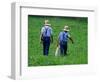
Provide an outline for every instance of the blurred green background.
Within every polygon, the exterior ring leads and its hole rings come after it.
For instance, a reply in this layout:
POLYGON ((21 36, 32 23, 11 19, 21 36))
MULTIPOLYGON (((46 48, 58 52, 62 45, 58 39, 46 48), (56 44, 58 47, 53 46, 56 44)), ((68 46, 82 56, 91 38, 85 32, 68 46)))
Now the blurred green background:
POLYGON ((84 17, 68 17, 52 16, 40 16, 32 15, 28 15, 28 66, 40 66, 57 65, 61 65, 78 64, 88 64, 88 40, 87 42, 88 38, 88 18, 84 17), (57 39, 59 34, 62 30, 65 25, 68 25, 70 28, 70 34, 72 37, 74 41, 74 44, 71 44, 70 40, 68 43, 68 55, 66 56, 61 57, 63 56, 61 56, 55 57, 55 52, 57 45, 57 39), (50 24, 51 24, 52 30, 53 28, 53 33, 54 41, 50 46, 49 56, 45 57, 43 54, 43 51, 42 44, 40 44, 40 33, 42 26, 43 28, 44 22, 45 19, 48 19, 50 24))

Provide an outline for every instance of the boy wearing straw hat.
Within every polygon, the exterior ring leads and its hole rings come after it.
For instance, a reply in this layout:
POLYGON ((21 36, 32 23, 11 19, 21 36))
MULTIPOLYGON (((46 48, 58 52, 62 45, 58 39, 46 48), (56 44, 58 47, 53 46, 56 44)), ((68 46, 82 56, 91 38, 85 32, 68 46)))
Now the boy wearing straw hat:
POLYGON ((64 27, 63 31, 59 33, 58 42, 58 43, 60 47, 60 54, 62 55, 66 55, 67 54, 68 44, 68 39, 70 39, 72 43, 74 43, 69 33, 69 27, 68 26, 64 26, 64 27))
POLYGON ((40 41, 43 45, 43 55, 48 56, 49 52, 50 43, 53 42, 53 38, 52 31, 51 24, 49 24, 49 20, 45 20, 44 25, 41 30, 40 41))

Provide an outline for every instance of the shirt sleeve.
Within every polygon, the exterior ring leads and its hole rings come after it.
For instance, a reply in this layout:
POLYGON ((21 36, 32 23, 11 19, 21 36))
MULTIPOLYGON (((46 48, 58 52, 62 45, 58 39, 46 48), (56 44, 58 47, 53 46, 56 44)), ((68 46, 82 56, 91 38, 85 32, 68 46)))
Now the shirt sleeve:
POLYGON ((51 27, 51 35, 53 35, 53 31, 51 27))
POLYGON ((44 31, 44 27, 42 27, 41 32, 42 35, 44 31))
POLYGON ((71 37, 69 33, 68 34, 69 39, 71 37))

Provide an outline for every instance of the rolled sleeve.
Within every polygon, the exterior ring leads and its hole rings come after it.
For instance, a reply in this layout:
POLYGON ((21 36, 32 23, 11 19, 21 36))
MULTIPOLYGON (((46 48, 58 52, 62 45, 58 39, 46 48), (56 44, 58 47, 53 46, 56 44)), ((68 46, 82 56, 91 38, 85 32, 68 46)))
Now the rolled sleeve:
POLYGON ((53 31, 51 27, 51 35, 53 35, 53 31))
POLYGON ((68 34, 69 39, 71 37, 69 33, 68 34))
POLYGON ((42 35, 44 31, 44 27, 42 27, 41 32, 42 35))

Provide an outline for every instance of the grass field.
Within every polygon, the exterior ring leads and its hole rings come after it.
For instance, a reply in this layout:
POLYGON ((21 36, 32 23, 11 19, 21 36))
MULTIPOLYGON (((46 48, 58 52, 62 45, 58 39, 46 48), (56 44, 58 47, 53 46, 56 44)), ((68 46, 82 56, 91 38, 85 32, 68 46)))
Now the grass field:
POLYGON ((28 66, 40 66, 57 65, 61 65, 78 64, 87 64, 88 62, 88 45, 87 47, 88 42, 87 39, 88 39, 87 35, 88 37, 88 20, 87 18, 79 17, 59 17, 43 16, 35 16, 29 15, 28 18, 28 66), (72 43, 69 41, 68 46, 68 54, 67 56, 63 56, 62 58, 62 56, 56 57, 54 55, 56 49, 57 43, 57 38, 59 34, 59 32, 63 30, 64 25, 68 25, 70 28, 70 34, 72 37, 74 41, 74 44, 70 44, 72 43), (45 57, 44 55, 43 57, 43 53, 42 44, 40 44, 40 31, 43 26, 45 18, 46 20, 47 18, 50 22, 52 26, 53 32, 54 41, 50 46, 49 56, 45 57))

